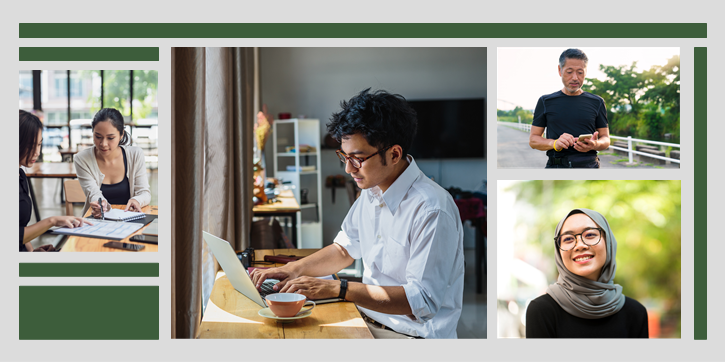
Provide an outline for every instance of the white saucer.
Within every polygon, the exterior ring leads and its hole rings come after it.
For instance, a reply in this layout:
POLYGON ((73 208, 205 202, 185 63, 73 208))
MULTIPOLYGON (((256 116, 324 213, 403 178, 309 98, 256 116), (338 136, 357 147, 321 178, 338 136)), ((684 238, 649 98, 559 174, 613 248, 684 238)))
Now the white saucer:
POLYGON ((290 317, 278 317, 267 307, 259 310, 258 314, 263 317, 272 319, 280 321, 293 321, 293 320, 305 318, 311 315, 312 310, 308 310, 296 316, 290 317))

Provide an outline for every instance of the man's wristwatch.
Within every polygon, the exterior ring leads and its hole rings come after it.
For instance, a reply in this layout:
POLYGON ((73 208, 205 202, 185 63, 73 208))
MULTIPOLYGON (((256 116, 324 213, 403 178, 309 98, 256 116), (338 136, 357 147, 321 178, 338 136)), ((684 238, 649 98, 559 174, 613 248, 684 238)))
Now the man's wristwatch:
POLYGON ((338 296, 338 298, 345 300, 346 293, 347 289, 347 280, 345 279, 340 279, 340 292, 338 296))

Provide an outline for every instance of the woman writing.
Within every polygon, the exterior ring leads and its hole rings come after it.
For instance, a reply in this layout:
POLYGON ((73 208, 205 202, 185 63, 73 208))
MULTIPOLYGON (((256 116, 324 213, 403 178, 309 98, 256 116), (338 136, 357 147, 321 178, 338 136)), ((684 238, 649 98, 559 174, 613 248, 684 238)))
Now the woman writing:
POLYGON ((44 219, 32 225, 28 226, 31 216, 31 210, 32 206, 29 194, 29 182, 22 167, 32 168, 39 156, 42 145, 42 131, 43 127, 38 117, 20 109, 19 114, 19 198, 19 251, 55 251, 54 247, 50 245, 43 245, 35 250, 29 242, 46 232, 50 227, 55 226, 72 228, 91 223, 81 218, 70 216, 55 216, 44 219))
POLYGON ((606 219, 600 213, 587 209, 574 209, 558 223, 555 234, 556 262, 559 275, 557 282, 549 286, 546 294, 531 301, 526 312, 526 338, 648 338, 648 326, 647 311, 639 302, 622 294, 622 286, 613 283, 616 270, 616 240, 606 219))
POLYGON ((93 217, 101 217, 101 207, 108 212, 111 204, 117 204, 126 205, 124 211, 136 211, 140 212, 143 207, 149 204, 151 198, 145 165, 145 158, 141 148, 128 146, 130 139, 124 128, 124 118, 118 110, 110 108, 104 108, 95 115, 92 124, 94 147, 80 151, 74 158, 77 175, 86 196, 84 215, 90 206, 93 217), (101 198, 101 205, 97 202, 101 198))

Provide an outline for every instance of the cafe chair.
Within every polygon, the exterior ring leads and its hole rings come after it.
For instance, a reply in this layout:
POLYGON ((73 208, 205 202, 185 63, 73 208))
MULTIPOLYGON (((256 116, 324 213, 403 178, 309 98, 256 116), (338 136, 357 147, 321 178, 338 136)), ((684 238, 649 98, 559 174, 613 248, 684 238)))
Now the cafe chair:
POLYGON ((295 248, 283 231, 279 221, 274 218, 264 218, 252 223, 251 242, 251 247, 255 249, 291 249, 295 248))
POLYGON ((73 207, 73 203, 85 203, 86 199, 85 195, 80 184, 79 180, 76 179, 72 180, 68 180, 64 181, 65 202, 66 212, 66 216, 74 216, 73 207))

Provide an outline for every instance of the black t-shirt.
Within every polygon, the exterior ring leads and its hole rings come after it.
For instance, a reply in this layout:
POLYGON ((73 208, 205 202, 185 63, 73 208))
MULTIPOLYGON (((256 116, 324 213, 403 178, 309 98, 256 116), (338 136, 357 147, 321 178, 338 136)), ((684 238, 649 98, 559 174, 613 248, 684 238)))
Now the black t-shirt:
POLYGON ((646 308, 637 301, 625 296, 625 303, 622 309, 614 315, 598 319, 586 319, 574 316, 565 311, 548 293, 530 301, 526 314, 526 338, 648 338, 648 321, 646 308))
MULTIPOLYGON (((608 124, 604 100, 600 97, 584 91, 580 96, 568 96, 561 91, 540 97, 535 108, 533 126, 546 127, 546 139, 557 139, 566 132, 576 138, 583 134, 593 134, 598 128, 606 128, 608 124)), ((573 154, 583 154, 570 147, 559 152, 552 150, 547 151, 547 155, 561 157, 573 154)), ((587 153, 596 155, 597 151, 592 150, 587 153)))
POLYGON ((118 183, 114 184, 102 184, 100 188, 103 195, 108 203, 113 204, 123 205, 127 204, 130 198, 130 183, 127 174, 127 160, 125 152, 123 148, 121 149, 123 155, 124 165, 124 177, 122 181, 118 183))
POLYGON ((19 175, 19 245, 19 251, 27 251, 26 247, 23 242, 24 234, 24 229, 30 220, 32 204, 29 194, 28 184, 28 180, 24 171, 20 168, 19 175))

